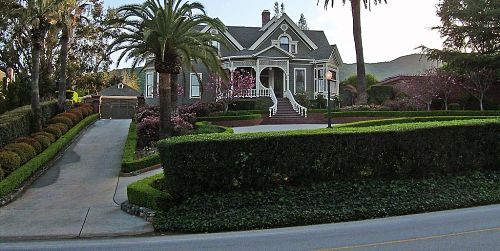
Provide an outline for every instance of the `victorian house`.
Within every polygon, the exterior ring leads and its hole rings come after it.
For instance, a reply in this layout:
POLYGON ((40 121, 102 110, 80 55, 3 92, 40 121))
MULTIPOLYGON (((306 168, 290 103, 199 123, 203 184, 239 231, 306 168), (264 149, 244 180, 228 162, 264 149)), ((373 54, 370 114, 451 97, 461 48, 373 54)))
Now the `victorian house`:
MULTIPOLYGON (((256 80, 255 88, 243 91, 239 95, 243 98, 270 97, 274 104, 270 109, 271 116, 276 113, 278 102, 289 102, 300 115, 306 116, 306 110, 295 101, 295 95, 304 94, 310 99, 315 99, 318 95, 327 96, 327 82, 325 78, 327 71, 331 71, 333 75, 333 82, 331 82, 331 95, 337 95, 339 91, 339 67, 343 62, 336 46, 331 44, 323 31, 311 30, 301 30, 286 13, 278 18, 270 18, 271 14, 267 10, 262 12, 262 27, 227 26, 223 31, 213 29, 207 26, 198 28, 200 32, 222 33, 227 40, 227 45, 214 44, 219 48, 219 54, 224 67, 228 72, 243 70, 251 73, 256 80)), ((216 94, 201 89, 204 84, 211 79, 211 74, 203 66, 198 65, 195 72, 185 71, 184 76, 179 76, 177 80, 183 91, 182 96, 178 98, 178 103, 187 104, 199 101, 214 101, 216 94)), ((147 100, 153 98, 153 89, 158 78, 153 68, 145 68, 144 95, 147 100)))

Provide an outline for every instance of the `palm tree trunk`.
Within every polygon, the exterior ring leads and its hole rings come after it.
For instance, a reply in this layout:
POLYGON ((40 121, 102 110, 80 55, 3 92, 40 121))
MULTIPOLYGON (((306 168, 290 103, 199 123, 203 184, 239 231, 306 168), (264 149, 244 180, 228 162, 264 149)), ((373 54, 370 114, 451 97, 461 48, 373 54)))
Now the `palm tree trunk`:
POLYGON ((360 12, 361 8, 360 6, 361 4, 359 0, 351 0, 351 6, 353 21, 353 34, 355 45, 357 65, 357 70, 358 96, 358 100, 359 104, 367 104, 366 81, 366 77, 364 58, 362 39, 361 24, 361 14, 360 12))
POLYGON ((65 26, 62 30, 62 35, 60 39, 61 44, 60 57, 60 71, 58 91, 59 91, 58 98, 58 109, 61 111, 65 110, 64 109, 64 105, 66 100, 66 80, 67 76, 66 72, 67 68, 67 62, 69 46, 69 31, 65 26))
POLYGON ((160 131, 159 135, 161 140, 170 136, 171 128, 171 111, 172 107, 171 90, 171 83, 172 81, 171 74, 167 73, 159 73, 159 91, 160 113, 160 131))
POLYGON ((172 108, 172 112, 175 112, 177 107, 178 93, 178 82, 177 84, 178 78, 178 74, 171 74, 171 95, 172 108))
POLYGON ((32 36, 32 61, 31 84, 31 103, 32 117, 34 124, 33 129, 36 131, 41 131, 42 127, 42 120, 40 103, 39 86, 40 64, 40 57, 42 46, 42 35, 38 34, 43 32, 38 31, 34 31, 34 33, 32 36))

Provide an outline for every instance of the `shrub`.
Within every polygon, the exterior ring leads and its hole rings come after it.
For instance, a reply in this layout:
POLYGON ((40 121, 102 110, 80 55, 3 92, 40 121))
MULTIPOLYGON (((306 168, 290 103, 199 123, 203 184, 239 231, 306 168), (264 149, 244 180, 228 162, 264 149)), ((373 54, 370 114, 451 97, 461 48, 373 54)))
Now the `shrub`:
POLYGON ((62 136, 62 132, 61 131, 58 127, 53 125, 50 125, 43 129, 44 132, 47 132, 53 135, 54 135, 55 138, 60 138, 62 136))
POLYGON ((263 110, 268 111, 269 109, 273 104, 272 99, 269 97, 259 97, 255 99, 255 107, 252 109, 247 109, 250 110, 263 110))
POLYGON ((0 181, 2 181, 6 175, 6 173, 2 168, 0 165, 0 181))
POLYGON ((414 178, 437 175, 447 175, 471 170, 498 169, 500 158, 500 124, 497 119, 417 123, 374 127, 348 128, 332 130, 324 129, 305 131, 260 133, 230 135, 216 134, 176 137, 160 141, 159 148, 166 177, 167 190, 173 195, 182 197, 202 192, 221 191, 229 191, 237 189, 265 189, 283 184, 302 185, 326 181, 373 178, 414 178))
POLYGON ((159 112, 159 107, 157 106, 146 106, 138 109, 138 110, 135 117, 137 123, 141 123, 144 118, 151 117, 155 117, 159 118, 160 117, 159 112))
POLYGON ((62 134, 65 134, 69 129, 67 125, 63 123, 55 123, 57 124, 52 124, 49 126, 53 126, 57 128, 61 131, 62 134))
MULTIPOLYGON (((42 147, 43 150, 47 149, 50 145, 52 143, 53 143, 50 138, 44 135, 40 134, 38 134, 31 136, 36 140, 37 140, 42 147)), ((55 137, 51 134, 50 133, 50 137, 54 138, 55 137)))
POLYGON ((16 143, 26 143, 32 146, 36 151, 36 153, 40 153, 43 149, 41 144, 35 139, 31 137, 21 137, 15 140, 16 143))
POLYGON ((452 103, 448 105, 448 109, 451 110, 461 110, 461 105, 457 103, 452 103))
POLYGON ((213 125, 209 122, 197 122, 196 124, 196 128, 193 132, 192 134, 203 134, 222 133, 226 133, 230 134, 234 132, 233 129, 220 126, 213 125))
POLYGON ((65 113, 62 113, 56 116, 58 117, 60 116, 65 117, 71 119, 71 120, 73 123, 73 125, 77 124, 79 121, 79 120, 78 116, 72 113, 68 112, 63 112, 65 113))
POLYGON ((141 147, 152 146, 155 142, 159 140, 159 130, 160 122, 159 117, 155 117, 151 116, 149 117, 143 118, 139 124, 138 122, 137 131, 137 138, 138 138, 137 142, 140 148, 141 147))
POLYGON ((68 127, 72 127, 74 125, 72 120, 70 118, 63 116, 56 116, 48 121, 49 124, 63 123, 64 124, 68 126, 68 127))
POLYGON ((4 151, 0 151, 0 165, 8 174, 17 169, 21 166, 21 159, 15 152, 3 150, 4 151))
POLYGON ((46 137, 49 141, 49 145, 50 143, 54 143, 56 140, 55 136, 53 134, 46 132, 38 132, 31 135, 33 137, 39 136, 43 136, 46 137))
POLYGON ((156 210, 166 209, 170 206, 171 198, 169 194, 158 190, 153 187, 155 181, 161 180, 164 175, 162 174, 159 174, 143 179, 131 184, 127 188, 127 193, 128 201, 132 204, 156 210))
POLYGON ((380 105, 384 103, 386 101, 393 98, 394 96, 394 91, 392 86, 379 86, 375 85, 370 87, 367 91, 368 97, 368 102, 380 105))
POLYGON ((262 119, 262 114, 251 114, 249 115, 244 115, 232 116, 228 116, 200 117, 199 116, 198 121, 208 121, 212 122, 221 121, 226 121, 245 120, 251 120, 262 119))
POLYGON ((311 108, 311 103, 309 99, 308 99, 306 94, 304 93, 299 93, 294 96, 296 97, 294 97, 297 102, 298 103, 303 106, 307 108, 311 108))
POLYGON ((19 156, 21 160, 21 164, 23 164, 27 162, 33 158, 37 155, 36 151, 33 147, 26 143, 12 143, 5 146, 4 149, 8 151, 14 152, 19 156))
POLYGON ((193 125, 196 123, 197 119, 196 114, 192 113, 186 113, 178 115, 185 121, 193 125))
MULTIPOLYGON (((230 101, 228 105, 228 109, 233 111, 248 110, 256 110, 256 103, 257 103, 256 99, 237 99, 230 101)), ((268 109, 269 107, 265 108, 268 109)))
POLYGON ((442 111, 351 111, 335 112, 331 115, 335 118, 336 117, 424 117, 447 116, 494 116, 500 116, 500 111, 446 111, 440 110, 442 111))
POLYGON ((188 134, 194 129, 193 125, 185 120, 180 116, 175 116, 171 118, 172 126, 172 135, 175 136, 187 135, 188 134))
MULTIPOLYGON (((28 135, 35 131, 32 121, 31 116, 31 106, 24 106, 19 108, 12 110, 0 115, 0 147, 14 141, 16 138, 28 135)), ((42 117, 43 121, 47 120, 55 115, 57 111, 57 106, 55 101, 50 101, 41 103, 42 117)))
POLYGON ((326 97, 325 99, 323 95, 317 95, 315 99, 311 102, 313 110, 314 109, 323 109, 327 108, 327 102, 326 97))
POLYGON ((84 117, 82 113, 79 109, 72 109, 67 112, 75 115, 76 115, 76 116, 79 122, 80 121, 84 118, 84 117))

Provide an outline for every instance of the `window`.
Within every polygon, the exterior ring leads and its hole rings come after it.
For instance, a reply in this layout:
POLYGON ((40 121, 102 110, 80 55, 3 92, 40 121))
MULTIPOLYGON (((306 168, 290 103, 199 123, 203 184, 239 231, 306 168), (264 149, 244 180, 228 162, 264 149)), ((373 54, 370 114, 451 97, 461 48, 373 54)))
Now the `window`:
POLYGON ((290 42, 288 37, 286 36, 282 36, 282 38, 281 36, 279 40, 280 42, 280 48, 288 52, 289 52, 290 48, 289 47, 289 42, 290 42))
POLYGON ((300 93, 305 93, 306 91, 306 69, 302 68, 300 69, 295 69, 294 73, 295 85, 295 94, 300 93))
POLYGON ((147 73, 146 76, 146 86, 145 91, 146 97, 152 97, 153 95, 153 73, 147 73))
POLYGON ((217 48, 217 51, 220 55, 220 43, 217 41, 212 41, 211 43, 213 47, 217 48))
POLYGON ((297 44, 293 44, 290 46, 291 50, 290 52, 293 54, 296 54, 297 52, 297 44))
POLYGON ((202 79, 202 74, 200 73, 199 72, 197 77, 196 73, 191 73, 190 76, 190 98, 200 98, 200 83, 199 79, 202 79))

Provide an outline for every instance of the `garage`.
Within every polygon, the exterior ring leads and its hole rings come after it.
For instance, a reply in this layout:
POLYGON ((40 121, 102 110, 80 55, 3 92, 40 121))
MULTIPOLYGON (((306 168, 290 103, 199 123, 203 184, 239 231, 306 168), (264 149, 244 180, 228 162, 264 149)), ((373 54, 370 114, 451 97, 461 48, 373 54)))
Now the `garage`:
POLYGON ((122 84, 117 84, 101 91, 100 94, 100 115, 101 119, 129 119, 133 118, 136 112, 138 101, 137 97, 141 94, 136 90, 126 85, 122 84))

